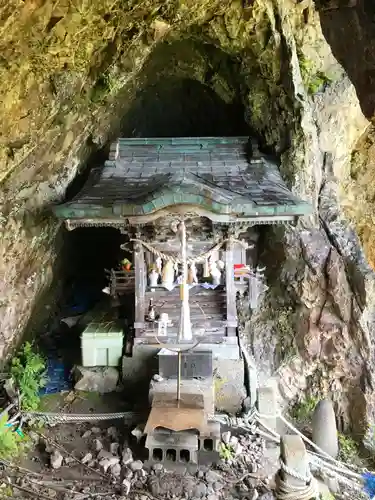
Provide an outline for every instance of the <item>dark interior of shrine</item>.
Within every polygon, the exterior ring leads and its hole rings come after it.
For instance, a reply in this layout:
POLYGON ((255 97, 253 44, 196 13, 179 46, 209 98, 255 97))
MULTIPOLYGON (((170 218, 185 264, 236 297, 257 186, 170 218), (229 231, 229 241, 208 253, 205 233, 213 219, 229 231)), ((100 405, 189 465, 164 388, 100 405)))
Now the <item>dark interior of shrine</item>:
POLYGON ((64 270, 65 286, 73 291, 77 295, 87 296, 86 300, 82 299, 85 303, 89 302, 93 302, 103 294, 102 289, 107 286, 108 282, 106 275, 106 271, 116 267, 125 256, 125 252, 120 249, 120 244, 123 242, 124 238, 119 231, 113 228, 99 227, 101 228, 79 228, 72 231, 65 230, 64 241, 62 252, 64 261, 63 266, 64 270))

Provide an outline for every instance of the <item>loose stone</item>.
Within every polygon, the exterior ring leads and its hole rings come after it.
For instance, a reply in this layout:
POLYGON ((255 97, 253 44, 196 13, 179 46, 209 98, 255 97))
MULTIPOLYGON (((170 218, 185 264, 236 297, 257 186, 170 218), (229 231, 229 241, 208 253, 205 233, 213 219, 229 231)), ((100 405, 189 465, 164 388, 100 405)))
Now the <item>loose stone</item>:
POLYGON ((128 495, 130 491, 131 486, 131 482, 127 479, 124 479, 122 482, 123 491, 125 495, 128 495))
POLYGON ((239 443, 238 443, 234 446, 233 447, 235 455, 241 455, 243 453, 244 447, 239 443))
POLYGON ((233 447, 237 446, 239 443, 239 439, 235 436, 231 436, 230 441, 229 439, 229 444, 233 447))
POLYGON ((112 426, 107 429, 107 435, 112 438, 115 439, 118 437, 118 432, 116 427, 112 426))
POLYGON ((215 482, 214 482, 212 486, 215 491, 220 491, 224 486, 221 482, 217 481, 215 482))
POLYGON ((87 453, 82 459, 82 461, 81 459, 82 464, 86 464, 91 461, 93 457, 91 453, 87 453))
POLYGON ((143 467, 143 463, 141 461, 137 460, 129 464, 129 468, 134 472, 134 471, 141 470, 143 467))
POLYGON ((82 436, 83 439, 86 439, 91 436, 92 432, 91 430, 87 430, 82 436))
POLYGON ((110 451, 113 455, 117 455, 119 451, 119 447, 120 447, 119 443, 114 442, 110 444, 110 451))
POLYGON ((228 445, 230 442, 231 436, 231 432, 229 431, 227 431, 222 433, 221 438, 224 444, 228 445))
POLYGON ((107 459, 113 458, 113 455, 109 452, 103 449, 99 452, 99 453, 97 458, 100 459, 109 458, 107 459))
POLYGON ((111 474, 115 477, 120 477, 121 473, 121 467, 119 463, 117 463, 112 466, 110 470, 111 474))
MULTIPOLYGON (((123 465, 127 465, 133 462, 133 458, 132 451, 129 449, 131 448, 126 448, 123 450, 122 457, 122 461, 123 465)), ((156 464, 154 465, 158 465, 160 464, 156 464)))
POLYGON ((54 469, 58 469, 62 466, 63 460, 63 456, 58 450, 54 450, 50 456, 50 463, 52 468, 54 469))
POLYGON ((207 495, 207 487, 205 483, 201 482, 199 482, 196 486, 194 492, 194 496, 199 497, 199 498, 207 495))
POLYGON ((123 477, 126 479, 131 480, 133 476, 133 472, 130 469, 126 468, 124 469, 123 470, 123 477))
POLYGON ((206 480, 210 485, 210 483, 214 483, 221 480, 222 479, 221 475, 214 471, 211 471, 211 470, 206 473, 206 480))
POLYGON ((147 475, 147 473, 143 468, 136 471, 138 477, 142 479, 146 477, 147 475))
POLYGON ((101 441, 99 439, 95 439, 94 442, 94 447, 95 451, 99 452, 103 449, 103 445, 101 441))
POLYGON ((118 464, 119 459, 117 457, 113 457, 111 458, 106 458, 102 459, 99 463, 99 465, 104 471, 105 473, 111 467, 112 467, 117 464, 118 464))

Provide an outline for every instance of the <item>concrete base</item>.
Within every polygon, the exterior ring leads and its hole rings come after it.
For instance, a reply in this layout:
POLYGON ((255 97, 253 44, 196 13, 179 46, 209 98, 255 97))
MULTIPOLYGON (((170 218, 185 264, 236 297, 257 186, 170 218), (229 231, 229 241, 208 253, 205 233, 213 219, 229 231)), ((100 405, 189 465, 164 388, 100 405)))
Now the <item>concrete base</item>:
MULTIPOLYGON (((196 349, 200 351, 212 350, 213 354, 213 359, 215 402, 217 411, 223 411, 231 414, 235 414, 241 411, 243 402, 246 397, 246 393, 244 383, 245 377, 244 362, 239 356, 239 350, 237 339, 233 338, 236 343, 231 343, 223 345, 205 344, 199 345, 196 349)), ((132 357, 122 357, 122 381, 125 387, 147 392, 149 387, 150 381, 154 374, 158 373, 158 362, 157 355, 160 349, 154 346, 138 343, 136 340, 133 350, 132 357)))

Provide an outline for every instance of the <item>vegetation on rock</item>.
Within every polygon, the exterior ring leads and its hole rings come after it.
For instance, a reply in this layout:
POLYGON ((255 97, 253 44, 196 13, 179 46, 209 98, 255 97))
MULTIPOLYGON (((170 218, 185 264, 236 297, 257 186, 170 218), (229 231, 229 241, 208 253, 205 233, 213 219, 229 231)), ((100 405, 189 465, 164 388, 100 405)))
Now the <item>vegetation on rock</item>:
POLYGON ((319 399, 315 397, 310 396, 299 401, 292 407, 290 411, 290 415, 300 424, 304 425, 310 423, 314 410, 316 406, 319 401, 319 399))
POLYGON ((32 344, 26 342, 22 347, 17 357, 13 358, 11 366, 11 375, 22 396, 21 405, 23 410, 28 410, 32 411, 37 409, 40 403, 39 391, 45 385, 46 379, 45 380, 46 364, 44 358, 38 353, 34 351, 32 344))
POLYGON ((8 415, 5 411, 2 415, 0 419, 0 458, 4 459, 9 458, 16 457, 20 452, 20 443, 22 442, 22 438, 10 427, 7 427, 8 415))
POLYGON ((226 444, 222 442, 221 442, 219 446, 219 454, 221 459, 225 461, 228 461, 233 459, 235 455, 234 449, 233 448, 230 444, 226 444))
POLYGON ((358 445, 352 437, 339 433, 338 437, 339 441, 339 460, 348 463, 352 464, 358 462, 359 449, 358 445))
POLYGON ((299 62, 302 79, 305 86, 309 94, 313 95, 317 92, 323 89, 325 85, 327 85, 332 82, 332 79, 321 71, 317 70, 315 66, 314 62, 308 59, 301 54, 299 57, 299 62))
POLYGON ((351 158, 350 177, 348 181, 343 188, 343 206, 346 213, 355 225, 357 232, 365 251, 368 260, 372 268, 375 269, 375 233, 374 229, 375 211, 375 130, 372 124, 358 142, 351 158))

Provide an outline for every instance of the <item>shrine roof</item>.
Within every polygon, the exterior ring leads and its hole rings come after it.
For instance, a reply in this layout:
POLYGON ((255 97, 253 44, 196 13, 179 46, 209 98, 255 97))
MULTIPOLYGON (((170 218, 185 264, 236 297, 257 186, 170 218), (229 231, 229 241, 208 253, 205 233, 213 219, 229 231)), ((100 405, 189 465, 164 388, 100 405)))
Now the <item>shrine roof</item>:
POLYGON ((185 205, 198 206, 209 212, 231 220, 238 218, 252 218, 268 216, 272 218, 293 217, 309 214, 312 210, 311 205, 293 195, 282 179, 277 164, 261 154, 253 154, 248 137, 221 137, 217 138, 181 138, 119 139, 111 145, 109 158, 102 167, 93 169, 86 184, 80 193, 73 200, 54 206, 53 210, 56 216, 62 219, 93 219, 124 218, 145 216, 174 205, 185 205))

